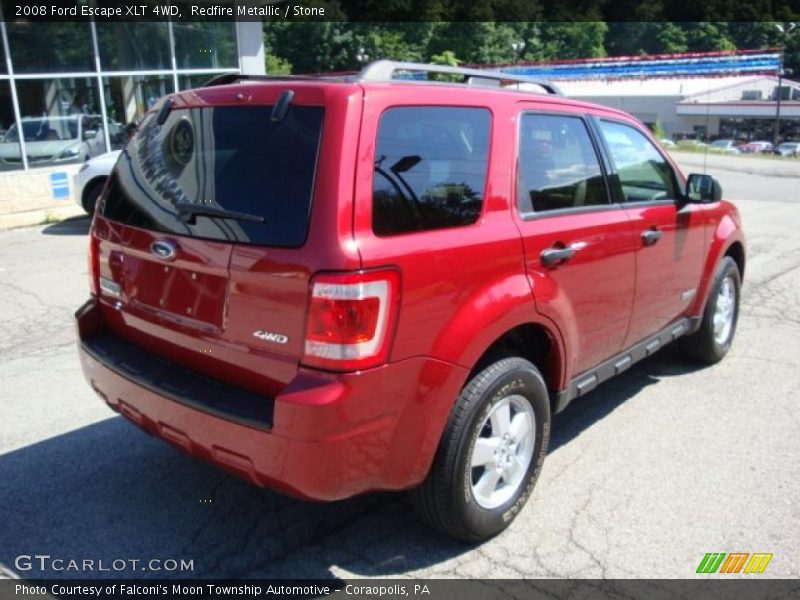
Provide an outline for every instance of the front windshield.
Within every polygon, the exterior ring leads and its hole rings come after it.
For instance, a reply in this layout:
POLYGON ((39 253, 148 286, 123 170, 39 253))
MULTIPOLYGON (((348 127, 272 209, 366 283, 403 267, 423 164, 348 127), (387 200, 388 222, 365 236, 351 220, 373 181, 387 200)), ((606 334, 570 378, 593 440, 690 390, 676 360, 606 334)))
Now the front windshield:
POLYGON ((726 147, 732 144, 730 140, 718 140, 714 142, 713 141, 712 146, 721 147, 726 147))
MULTIPOLYGON (((25 140, 26 142, 49 141, 60 141, 77 139, 78 135, 79 125, 77 117, 48 117, 46 118, 24 119, 22 123, 25 140)), ((19 142, 19 135, 17 126, 14 124, 8 130, 3 139, 4 142, 19 142)))

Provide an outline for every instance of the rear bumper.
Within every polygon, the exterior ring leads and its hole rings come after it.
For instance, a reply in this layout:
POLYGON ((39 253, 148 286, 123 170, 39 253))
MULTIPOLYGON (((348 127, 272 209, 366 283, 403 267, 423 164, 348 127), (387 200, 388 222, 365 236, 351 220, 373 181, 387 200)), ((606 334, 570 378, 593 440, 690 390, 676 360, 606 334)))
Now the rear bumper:
MULTIPOLYGON (((200 401, 192 403, 192 386, 178 385, 183 394, 165 393, 161 386, 143 384, 141 362, 131 372, 97 351, 96 341, 108 335, 93 299, 76 312, 80 357, 84 374, 94 390, 112 408, 143 429, 196 457, 213 463, 256 484, 314 500, 336 500, 372 490, 395 490, 411 487, 422 480, 430 467, 442 430, 460 388, 468 374, 465 369, 430 358, 419 357, 352 374, 335 375, 301 368, 294 380, 274 398, 240 395, 241 390, 231 387, 234 403, 263 401, 264 413, 270 413, 270 419, 247 422, 225 412, 232 403, 220 402, 210 409, 200 401)), ((215 395, 219 396, 226 385, 218 381, 215 395)))

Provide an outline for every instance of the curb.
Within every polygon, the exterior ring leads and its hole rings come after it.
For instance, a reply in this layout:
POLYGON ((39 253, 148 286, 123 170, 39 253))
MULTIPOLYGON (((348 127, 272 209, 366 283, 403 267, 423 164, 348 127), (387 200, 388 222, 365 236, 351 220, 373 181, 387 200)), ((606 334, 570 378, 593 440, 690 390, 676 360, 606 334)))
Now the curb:
POLYGON ((43 224, 47 222, 57 222, 72 217, 86 215, 82 208, 75 205, 57 207, 33 210, 0 215, 0 231, 33 226, 43 224))

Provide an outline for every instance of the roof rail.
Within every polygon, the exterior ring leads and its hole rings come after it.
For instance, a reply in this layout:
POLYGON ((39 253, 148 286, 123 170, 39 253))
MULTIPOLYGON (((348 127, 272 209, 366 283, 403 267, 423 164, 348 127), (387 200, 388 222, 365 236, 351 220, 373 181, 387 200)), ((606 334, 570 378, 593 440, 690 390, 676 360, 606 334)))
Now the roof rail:
POLYGON ((211 87, 230 84, 245 80, 250 81, 307 81, 311 80, 315 81, 326 80, 332 80, 342 79, 339 77, 313 76, 303 75, 251 75, 239 73, 225 73, 214 77, 200 87, 211 87))
POLYGON ((499 86, 504 82, 524 83, 537 85, 542 88, 549 94, 563 96, 561 90, 554 84, 548 81, 504 72, 419 63, 380 60, 371 63, 362 69, 356 78, 356 81, 369 82, 383 82, 392 80, 395 73, 399 71, 414 71, 428 73, 438 73, 463 76, 465 85, 486 85, 499 86))

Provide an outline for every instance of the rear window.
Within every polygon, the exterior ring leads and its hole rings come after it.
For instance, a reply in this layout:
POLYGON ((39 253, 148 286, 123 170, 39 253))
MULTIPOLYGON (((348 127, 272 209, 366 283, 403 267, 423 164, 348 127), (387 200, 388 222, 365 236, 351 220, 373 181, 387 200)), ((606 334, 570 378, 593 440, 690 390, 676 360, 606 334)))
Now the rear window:
POLYGON ((373 231, 380 236, 468 225, 475 222, 481 213, 488 161, 490 126, 490 112, 484 108, 430 107, 393 107, 382 114, 377 139, 373 184, 373 231))
POLYGON ((272 106, 227 106, 173 110, 161 126, 154 115, 149 116, 120 159, 109 183, 103 214, 110 219, 134 226, 160 232, 217 240, 286 247, 301 246, 306 239, 323 119, 322 107, 292 106, 282 120, 272 122, 272 106))

